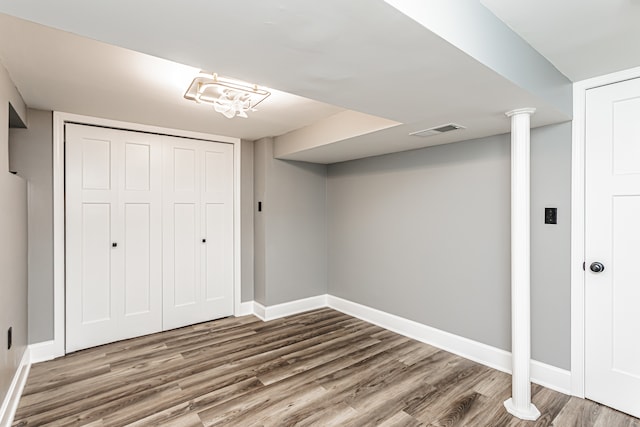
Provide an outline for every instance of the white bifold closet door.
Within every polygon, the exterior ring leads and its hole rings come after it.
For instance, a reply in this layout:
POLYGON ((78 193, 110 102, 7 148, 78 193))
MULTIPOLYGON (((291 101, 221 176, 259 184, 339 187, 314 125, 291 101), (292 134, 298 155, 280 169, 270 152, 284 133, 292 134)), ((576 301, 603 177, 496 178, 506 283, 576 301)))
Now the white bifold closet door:
POLYGON ((176 137, 164 137, 164 258, 163 265, 164 273, 163 316, 164 328, 169 329, 233 314, 233 146, 229 144, 190 140, 176 137))
POLYGON ((77 125, 66 125, 66 337, 66 352, 141 335, 160 331, 162 327, 162 266, 162 200, 161 146, 156 135, 77 125))
POLYGON ((66 163, 66 352, 227 316, 233 314, 234 249, 233 234, 233 145, 229 144, 80 125, 67 124, 65 137, 66 163))

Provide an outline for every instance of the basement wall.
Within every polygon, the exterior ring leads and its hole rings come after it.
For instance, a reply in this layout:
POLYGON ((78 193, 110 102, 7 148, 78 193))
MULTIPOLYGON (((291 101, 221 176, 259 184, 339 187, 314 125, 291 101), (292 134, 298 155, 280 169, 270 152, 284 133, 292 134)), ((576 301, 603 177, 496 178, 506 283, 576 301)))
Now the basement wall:
POLYGON ((26 129, 16 128, 10 129, 10 169, 27 181, 28 193, 28 316, 28 341, 30 344, 51 340, 54 334, 53 286, 53 198, 52 169, 53 161, 52 138, 53 115, 51 111, 28 109, 29 125, 26 129))
MULTIPOLYGON (((329 165, 327 182, 328 260, 328 294, 355 302, 508 351, 511 347, 510 284, 510 135, 498 136, 329 165)), ((564 369, 570 369, 570 223, 571 123, 538 128, 532 131, 531 229, 532 354, 533 359, 564 369), (544 225, 544 207, 558 207, 558 225, 544 225)))
POLYGON ((254 203, 255 221, 255 293, 256 301, 266 306, 270 306, 327 293, 326 166, 301 162, 277 160, 273 158, 273 138, 264 138, 255 142, 255 171, 254 179, 255 199, 254 203), (262 202, 262 212, 257 212, 258 202, 262 202))
MULTIPOLYGON (((0 64, 0 233, 0 302, 0 405, 4 400, 19 366, 27 345, 27 191, 26 182, 21 178, 9 172, 8 156, 9 150, 9 103, 13 107, 22 121, 27 123, 27 112, 23 101, 5 69, 0 64), (7 332, 10 326, 12 330, 13 342, 11 349, 7 349, 7 332)), ((0 424, 4 421, 0 419, 0 424)))

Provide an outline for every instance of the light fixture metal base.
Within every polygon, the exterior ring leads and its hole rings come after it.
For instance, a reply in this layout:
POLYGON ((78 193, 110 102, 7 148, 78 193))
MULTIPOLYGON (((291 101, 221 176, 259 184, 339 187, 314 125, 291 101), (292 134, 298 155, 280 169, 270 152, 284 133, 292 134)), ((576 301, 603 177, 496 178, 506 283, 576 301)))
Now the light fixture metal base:
POLYGON ((520 419, 532 421, 536 420, 540 417, 541 413, 533 403, 530 403, 526 409, 521 409, 516 407, 513 402, 513 398, 510 398, 503 403, 507 411, 514 416, 520 419))

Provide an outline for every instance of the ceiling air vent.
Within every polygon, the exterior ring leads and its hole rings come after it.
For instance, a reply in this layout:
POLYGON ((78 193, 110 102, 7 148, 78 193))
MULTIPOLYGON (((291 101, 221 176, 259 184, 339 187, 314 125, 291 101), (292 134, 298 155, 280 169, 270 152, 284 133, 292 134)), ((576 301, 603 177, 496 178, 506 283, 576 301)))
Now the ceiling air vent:
POLYGON ((448 124, 442 125, 435 127, 410 133, 409 135, 413 136, 424 137, 428 137, 438 135, 443 133, 452 131, 460 129, 466 129, 462 126, 454 123, 450 123, 448 124))

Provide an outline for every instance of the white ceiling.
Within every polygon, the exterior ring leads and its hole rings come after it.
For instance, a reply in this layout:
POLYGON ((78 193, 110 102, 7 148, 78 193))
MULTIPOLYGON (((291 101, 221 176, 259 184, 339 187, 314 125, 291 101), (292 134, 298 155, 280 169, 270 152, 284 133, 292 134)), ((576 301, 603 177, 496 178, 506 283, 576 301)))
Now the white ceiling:
POLYGON ((227 119, 208 106, 183 99, 185 89, 200 69, 93 40, 60 30, 0 14, 0 60, 6 67, 28 106, 32 108, 68 112, 125 121, 232 136, 253 140, 270 135, 278 135, 310 124, 344 109, 275 90, 270 97, 250 119, 227 119))
MULTIPOLYGON (((538 107, 532 123, 536 126, 567 120, 566 115, 469 56, 407 16, 380 0, 303 2, 292 0, 247 0, 240 2, 213 2, 206 0, 187 0, 177 3, 148 0, 116 0, 0 1, 0 35, 0 58, 29 106, 154 125, 253 139, 284 134, 349 109, 400 122, 401 125, 288 156, 292 159, 328 163, 509 132, 509 123, 503 112, 525 106, 538 107), (207 107, 184 100, 182 96, 193 75, 202 68, 287 92, 276 92, 248 119, 227 119, 207 107), (429 138, 409 137, 408 133, 450 122, 463 124, 467 129, 429 138)), ((564 41, 568 33, 561 25, 547 27, 550 18, 541 13, 533 14, 521 5, 529 2, 506 0, 482 0, 497 13, 513 16, 514 3, 530 21, 533 34, 564 41)), ((571 34, 571 40, 587 39, 586 33, 571 34)), ((583 73, 596 73, 594 65, 586 64, 583 73)), ((510 22, 533 45, 528 34, 510 22)), ((556 3, 547 10, 565 10, 556 3)), ((570 73, 558 63, 554 64, 565 74, 570 73)))
POLYGON ((640 66, 640 0, 479 0, 488 8, 556 66, 559 70, 573 81, 577 81, 635 67, 640 66))

